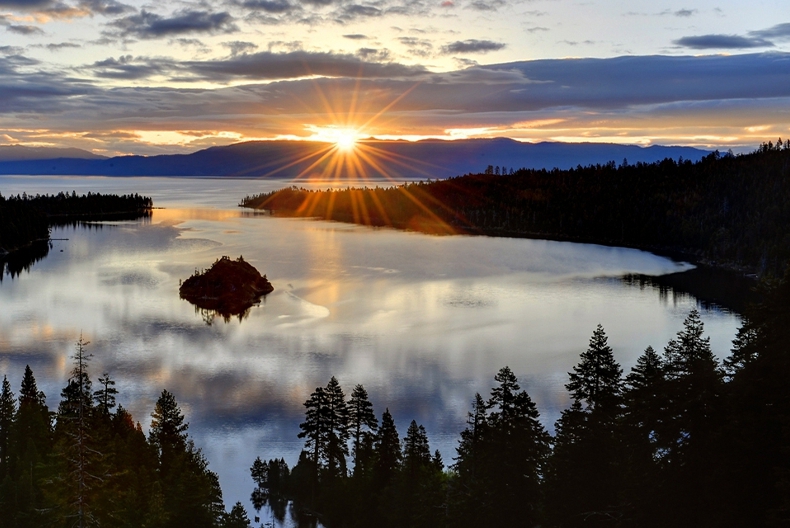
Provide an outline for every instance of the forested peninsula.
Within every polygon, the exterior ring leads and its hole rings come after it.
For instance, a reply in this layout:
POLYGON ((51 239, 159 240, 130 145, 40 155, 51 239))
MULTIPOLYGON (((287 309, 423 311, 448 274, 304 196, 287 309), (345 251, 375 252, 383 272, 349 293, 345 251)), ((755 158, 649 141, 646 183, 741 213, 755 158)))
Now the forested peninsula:
POLYGON ((318 387, 305 402, 305 418, 298 436, 306 441, 298 463, 291 469, 283 459, 255 459, 250 470, 255 485, 251 498, 256 509, 268 504, 280 520, 291 503, 291 513, 308 526, 318 520, 327 528, 346 527, 478 528, 483 527, 605 528, 726 528, 784 526, 790 520, 790 354, 790 281, 767 287, 764 303, 752 309, 734 341, 730 355, 721 363, 713 354, 698 312, 693 309, 674 338, 660 351, 648 346, 626 376, 614 355, 604 330, 599 324, 566 381, 571 402, 549 433, 535 404, 508 366, 497 372, 489 396, 473 395, 466 428, 461 433, 451 462, 430 449, 426 429, 413 420, 402 438, 388 408, 377 418, 363 385, 356 385, 347 400, 339 381, 333 376, 325 387, 318 387))
POLYGON ((386 226, 440 234, 460 233, 565 240, 640 248, 710 264, 744 269, 754 273, 781 276, 784 264, 790 256, 790 141, 781 141, 764 143, 756 152, 743 155, 713 153, 696 162, 667 159, 659 162, 630 164, 626 160, 564 170, 533 170, 491 166, 484 174, 471 174, 443 180, 406 183, 400 186, 317 191, 294 187, 243 198, 239 206, 270 210, 279 215, 315 217, 374 226, 386 226))
POLYGON ((78 195, 73 190, 71 194, 61 192, 56 195, 38 195, 32 196, 25 194, 5 197, 0 193, 0 255, 24 248, 37 241, 49 241, 49 228, 54 225, 61 225, 74 222, 114 219, 134 219, 149 215, 153 206, 151 198, 137 195, 118 195, 94 193, 90 192, 84 195, 78 195))

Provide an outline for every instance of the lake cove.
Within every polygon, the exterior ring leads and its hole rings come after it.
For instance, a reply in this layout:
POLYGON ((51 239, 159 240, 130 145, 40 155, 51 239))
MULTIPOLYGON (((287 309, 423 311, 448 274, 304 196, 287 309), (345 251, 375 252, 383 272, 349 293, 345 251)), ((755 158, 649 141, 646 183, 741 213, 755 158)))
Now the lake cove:
MULTIPOLYGON (((281 188, 289 183, 165 178, 71 178, 0 177, 2 194, 86 191, 152 196, 155 208, 150 219, 53 228, 53 246, 48 255, 15 278, 5 277, 0 286, 0 366, 16 391, 25 365, 29 363, 49 402, 56 402, 72 365, 68 359, 81 331, 90 342, 92 377, 108 372, 117 380, 122 403, 147 430, 154 402, 164 387, 174 394, 184 411, 193 436, 220 477, 226 507, 241 499, 246 506, 253 485, 248 471, 254 457, 283 457, 293 466, 304 443, 296 437, 304 417, 303 402, 334 375, 346 390, 363 383, 379 417, 387 404, 401 434, 413 418, 425 426, 432 447, 450 462, 475 392, 487 395, 497 371, 508 364, 538 406, 542 422, 549 430, 569 401, 563 385, 599 322, 604 327, 615 356, 627 372, 648 345, 662 351, 697 302, 695 297, 645 281, 621 280, 626 275, 658 276, 689 270, 691 266, 637 250, 538 240, 459 236, 441 237, 313 220, 279 218, 242 211, 235 205, 240 196, 281 188), (179 282, 223 255, 242 255, 277 287, 240 322, 236 319, 207 326, 191 305, 178 297, 179 282)), ((726 357, 741 319, 735 314, 709 304, 700 311, 715 354, 726 357)))

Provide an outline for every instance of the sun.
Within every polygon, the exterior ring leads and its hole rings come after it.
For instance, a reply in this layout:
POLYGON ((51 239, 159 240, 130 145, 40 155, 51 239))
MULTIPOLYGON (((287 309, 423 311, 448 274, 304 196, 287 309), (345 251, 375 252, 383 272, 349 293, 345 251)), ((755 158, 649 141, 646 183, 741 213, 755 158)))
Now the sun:
POLYGON ((358 137, 358 133, 354 130, 348 129, 340 129, 342 130, 337 130, 336 137, 334 142, 337 149, 341 151, 349 152, 355 149, 358 137))
POLYGON ((314 133, 308 139, 332 144, 336 150, 345 153, 349 153, 355 150, 358 142, 363 136, 357 128, 332 125, 320 126, 309 125, 307 128, 314 133))

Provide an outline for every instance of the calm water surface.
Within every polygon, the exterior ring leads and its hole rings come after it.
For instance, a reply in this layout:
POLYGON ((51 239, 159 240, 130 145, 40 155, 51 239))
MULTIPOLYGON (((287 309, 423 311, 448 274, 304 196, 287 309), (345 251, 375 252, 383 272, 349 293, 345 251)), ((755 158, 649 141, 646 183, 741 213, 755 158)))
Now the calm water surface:
MULTIPOLYGON (((219 475, 227 507, 242 499, 251 516, 249 468, 255 457, 283 457, 293 465, 303 444, 296 436, 308 395, 335 375, 348 395, 356 382, 364 384, 379 415, 389 406, 402 436, 412 418, 426 427, 431 443, 449 463, 475 391, 487 395, 497 369, 508 364, 536 402, 549 429, 569 402, 563 386, 598 323, 604 326, 616 356, 627 372, 647 345, 662 349, 698 301, 688 295, 660 296, 657 290, 627 284, 618 279, 626 274, 662 275, 692 267, 637 250, 548 241, 460 236, 442 237, 310 220, 276 218, 247 212, 235 206, 243 196, 286 186, 286 181, 149 178, 0 177, 0 192, 33 194, 58 191, 136 193, 152 196, 157 209, 150 220, 53 229, 53 250, 27 273, 0 281, 0 369, 18 390, 25 363, 30 365, 52 409, 68 376, 73 345, 81 333, 91 342, 93 379, 106 370, 118 381, 119 400, 146 428, 156 399, 164 387, 174 393, 190 423, 189 431, 219 475), (276 289, 242 321, 216 319, 210 324, 178 295, 179 281, 223 255, 243 257, 267 275, 276 289)), ((724 310, 706 309, 701 313, 715 353, 726 357, 740 320, 724 310)))

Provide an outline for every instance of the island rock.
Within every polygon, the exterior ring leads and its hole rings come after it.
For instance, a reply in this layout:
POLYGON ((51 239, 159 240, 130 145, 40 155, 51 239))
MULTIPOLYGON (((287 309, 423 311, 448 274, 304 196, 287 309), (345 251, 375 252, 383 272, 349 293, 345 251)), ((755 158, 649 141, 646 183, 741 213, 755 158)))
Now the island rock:
POLYGON ((258 302, 262 296, 272 292, 274 288, 265 276, 261 276, 257 269, 245 261, 241 255, 236 261, 232 260, 226 255, 216 261, 209 269, 202 272, 195 271, 193 275, 183 282, 179 290, 180 296, 201 309, 213 311, 221 315, 227 320, 232 316, 245 314, 249 308, 258 302))

